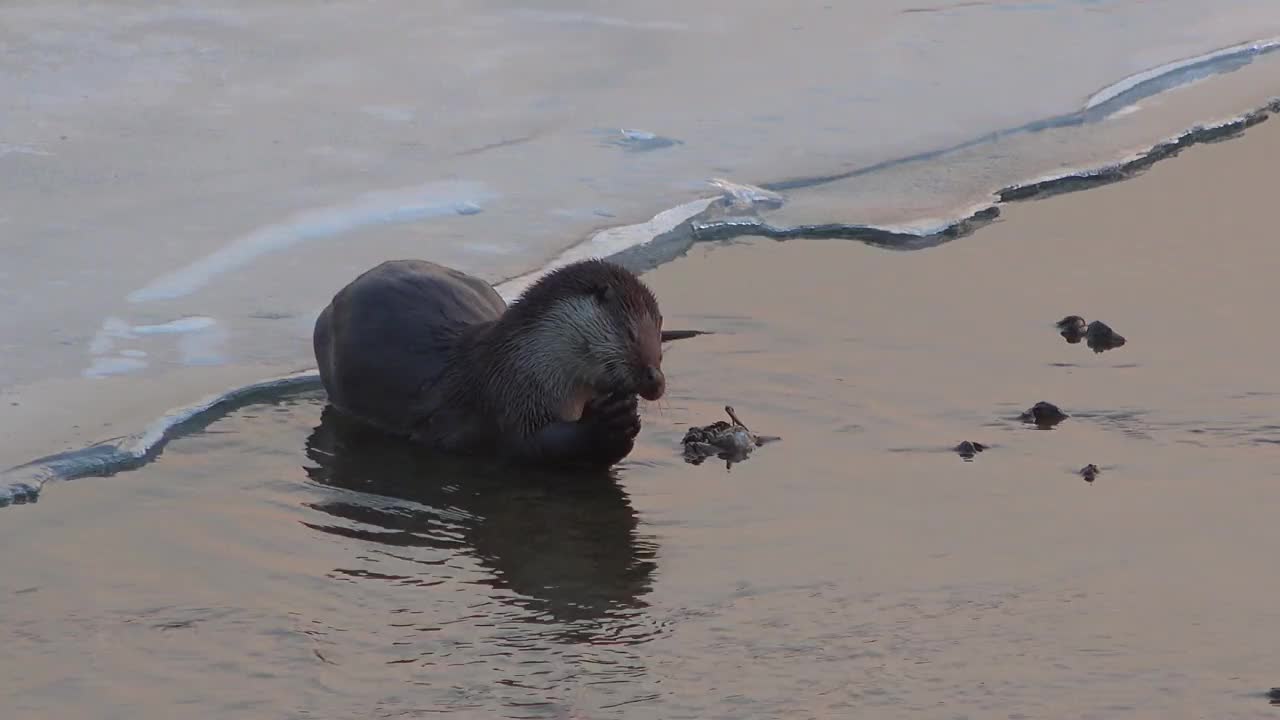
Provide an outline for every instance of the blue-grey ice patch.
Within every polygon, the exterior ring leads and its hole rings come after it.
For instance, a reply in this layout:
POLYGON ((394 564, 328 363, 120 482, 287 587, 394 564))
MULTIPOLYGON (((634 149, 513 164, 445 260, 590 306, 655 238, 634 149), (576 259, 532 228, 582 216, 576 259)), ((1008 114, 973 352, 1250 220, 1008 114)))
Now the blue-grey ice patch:
POLYGON ((148 365, 146 361, 139 358, 122 356, 123 354, 116 356, 101 356, 94 358, 92 364, 81 373, 85 378, 97 378, 130 373, 145 369, 148 365))
POLYGON ((92 355, 102 355, 112 350, 117 340, 134 338, 131 326, 122 319, 112 316, 105 319, 101 327, 90 343, 89 350, 92 355))
POLYGON ((224 350, 229 334, 225 328, 216 325, 203 328, 195 332, 182 335, 178 341, 178 348, 184 364, 190 366, 207 366, 224 364, 226 360, 224 350))
POLYGON ((648 131, 633 129, 619 129, 606 131, 606 139, 602 142, 607 145, 621 147, 630 152, 646 152, 683 144, 680 140, 659 135, 648 131))
POLYGON ((118 343, 141 340, 149 337, 179 335, 177 346, 186 365, 211 365, 225 362, 222 350, 228 334, 213 318, 205 316, 188 316, 161 323, 133 325, 118 317, 112 316, 105 319, 100 330, 96 333, 89 346, 90 354, 94 356, 90 366, 82 372, 83 376, 93 378, 137 372, 149 366, 144 359, 149 356, 145 351, 131 348, 116 350, 118 343))
POLYGON ((1084 112, 1089 115, 1113 116, 1128 107, 1135 106, 1139 100, 1204 78, 1220 72, 1229 71, 1248 64, 1256 57, 1280 50, 1280 37, 1243 43, 1196 56, 1175 61, 1131 75, 1098 91, 1085 102, 1084 112))
POLYGON ((523 8, 510 11, 511 15, 533 21, 561 24, 589 25, 643 30, 686 31, 690 29, 687 24, 660 20, 638 20, 594 14, 560 11, 537 10, 523 8))
POLYGON ((176 298, 190 294, 210 283, 216 276, 247 265, 263 255, 284 250, 306 241, 333 237, 370 225, 411 223, 429 218, 452 215, 471 215, 481 211, 481 204, 495 197, 482 183, 459 181, 431 183, 402 189, 366 193, 349 204, 303 211, 279 223, 258 228, 199 260, 155 280, 126 298, 133 303, 176 298))
POLYGON ((547 211, 548 214, 558 217, 568 218, 578 220, 586 219, 607 218, 605 219, 616 217, 613 213, 607 210, 598 208, 554 208, 547 211))
POLYGON ((214 318, 203 316, 189 316, 164 323, 134 326, 130 329, 134 334, 141 335, 179 334, 199 332, 215 326, 217 322, 214 318))
POLYGON ((53 153, 28 145, 22 145, 0 142, 0 158, 12 154, 16 154, 40 156, 49 156, 53 153))
POLYGON ((414 110, 402 106, 386 105, 369 105, 361 108, 361 111, 368 115, 392 122, 405 123, 413 120, 415 116, 414 110))

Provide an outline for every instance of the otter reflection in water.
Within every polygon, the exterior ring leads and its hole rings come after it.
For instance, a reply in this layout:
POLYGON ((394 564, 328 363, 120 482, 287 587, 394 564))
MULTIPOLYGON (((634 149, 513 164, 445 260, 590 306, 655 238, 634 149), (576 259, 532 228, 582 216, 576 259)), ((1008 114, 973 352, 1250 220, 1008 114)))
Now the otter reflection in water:
MULTIPOLYGON (((495 593, 498 598, 517 607, 527 616, 560 624, 605 619, 644 607, 643 596, 650 592, 655 550, 653 543, 636 538, 637 516, 615 478, 606 471, 586 471, 571 475, 433 453, 412 443, 370 430, 327 407, 307 441, 306 454, 315 465, 304 470, 319 485, 350 491, 308 506, 337 520, 331 524, 305 523, 316 530, 385 546, 397 557, 423 548, 473 556, 490 576, 483 583, 519 594, 495 593)), ((590 641, 590 636, 570 639, 590 641)))

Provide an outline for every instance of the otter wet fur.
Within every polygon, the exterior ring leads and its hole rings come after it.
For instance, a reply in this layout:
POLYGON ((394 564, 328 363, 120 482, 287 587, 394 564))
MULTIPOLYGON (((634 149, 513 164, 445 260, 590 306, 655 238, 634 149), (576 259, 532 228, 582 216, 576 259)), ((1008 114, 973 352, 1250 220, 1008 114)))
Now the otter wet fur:
POLYGON ((662 332, 663 319, 655 296, 632 271, 603 260, 578 261, 545 274, 508 307, 492 286, 477 278, 426 260, 393 260, 370 269, 339 291, 316 320, 313 342, 321 379, 332 407, 389 433, 405 436, 422 445, 450 453, 496 456, 522 463, 608 467, 629 455, 640 427, 637 396, 652 401, 664 396, 666 382, 661 367, 663 337, 675 339, 702 333, 687 331, 662 332))

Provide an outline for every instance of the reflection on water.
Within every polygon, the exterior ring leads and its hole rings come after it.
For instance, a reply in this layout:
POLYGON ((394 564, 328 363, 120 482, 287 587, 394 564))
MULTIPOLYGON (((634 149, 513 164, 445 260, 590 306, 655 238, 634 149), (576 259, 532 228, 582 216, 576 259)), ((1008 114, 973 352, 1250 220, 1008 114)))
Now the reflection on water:
POLYGON ((495 594, 528 621, 548 625, 548 633, 567 641, 594 643, 643 642, 651 631, 635 621, 651 588, 655 551, 653 542, 637 537, 637 516, 613 474, 604 472, 565 475, 429 453, 406 442, 372 433, 343 419, 327 407, 306 442, 306 456, 315 464, 304 468, 309 478, 320 485, 344 491, 306 505, 328 517, 303 521, 314 530, 366 542, 377 548, 376 557, 363 556, 363 566, 335 569, 335 575, 371 582, 429 586, 443 582, 442 567, 451 556, 465 554, 475 558, 491 575, 476 582, 505 592, 495 594), (400 565, 408 569, 389 574, 388 564, 400 565))

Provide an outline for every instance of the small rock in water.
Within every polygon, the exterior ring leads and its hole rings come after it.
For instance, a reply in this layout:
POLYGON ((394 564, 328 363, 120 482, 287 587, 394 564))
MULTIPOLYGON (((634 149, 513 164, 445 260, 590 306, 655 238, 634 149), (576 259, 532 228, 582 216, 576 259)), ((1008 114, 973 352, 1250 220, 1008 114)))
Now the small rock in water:
POLYGON ((694 464, 701 464, 707 457, 716 456, 726 461, 726 467, 746 459, 755 448, 767 442, 781 439, 773 436, 760 436, 750 431, 737 416, 732 406, 726 405, 724 409, 732 422, 717 421, 709 425, 689 428, 683 439, 685 461, 694 464))
POLYGON ((1092 483, 1102 471, 1094 464, 1088 464, 1079 471, 1079 473, 1086 482, 1092 483))
POLYGON ((1267 696, 1272 705, 1280 705, 1280 687, 1273 687, 1268 691, 1267 696))
POLYGON ((1104 323, 1100 321, 1093 321, 1088 324, 1085 336, 1088 347, 1097 353, 1121 347, 1126 344, 1126 339, 1104 323))
POLYGON ((965 440, 952 449, 959 454, 961 458, 967 461, 971 461, 977 454, 987 449, 989 447, 980 443, 965 440))
POLYGON ((1018 418, 1023 422, 1032 423, 1043 429, 1051 428, 1069 417, 1056 406, 1044 401, 1036 403, 1033 407, 1022 413, 1018 418))
POLYGON ((1076 315, 1070 315, 1055 323, 1062 336, 1069 344, 1078 344, 1085 336, 1087 324, 1083 317, 1076 315))

